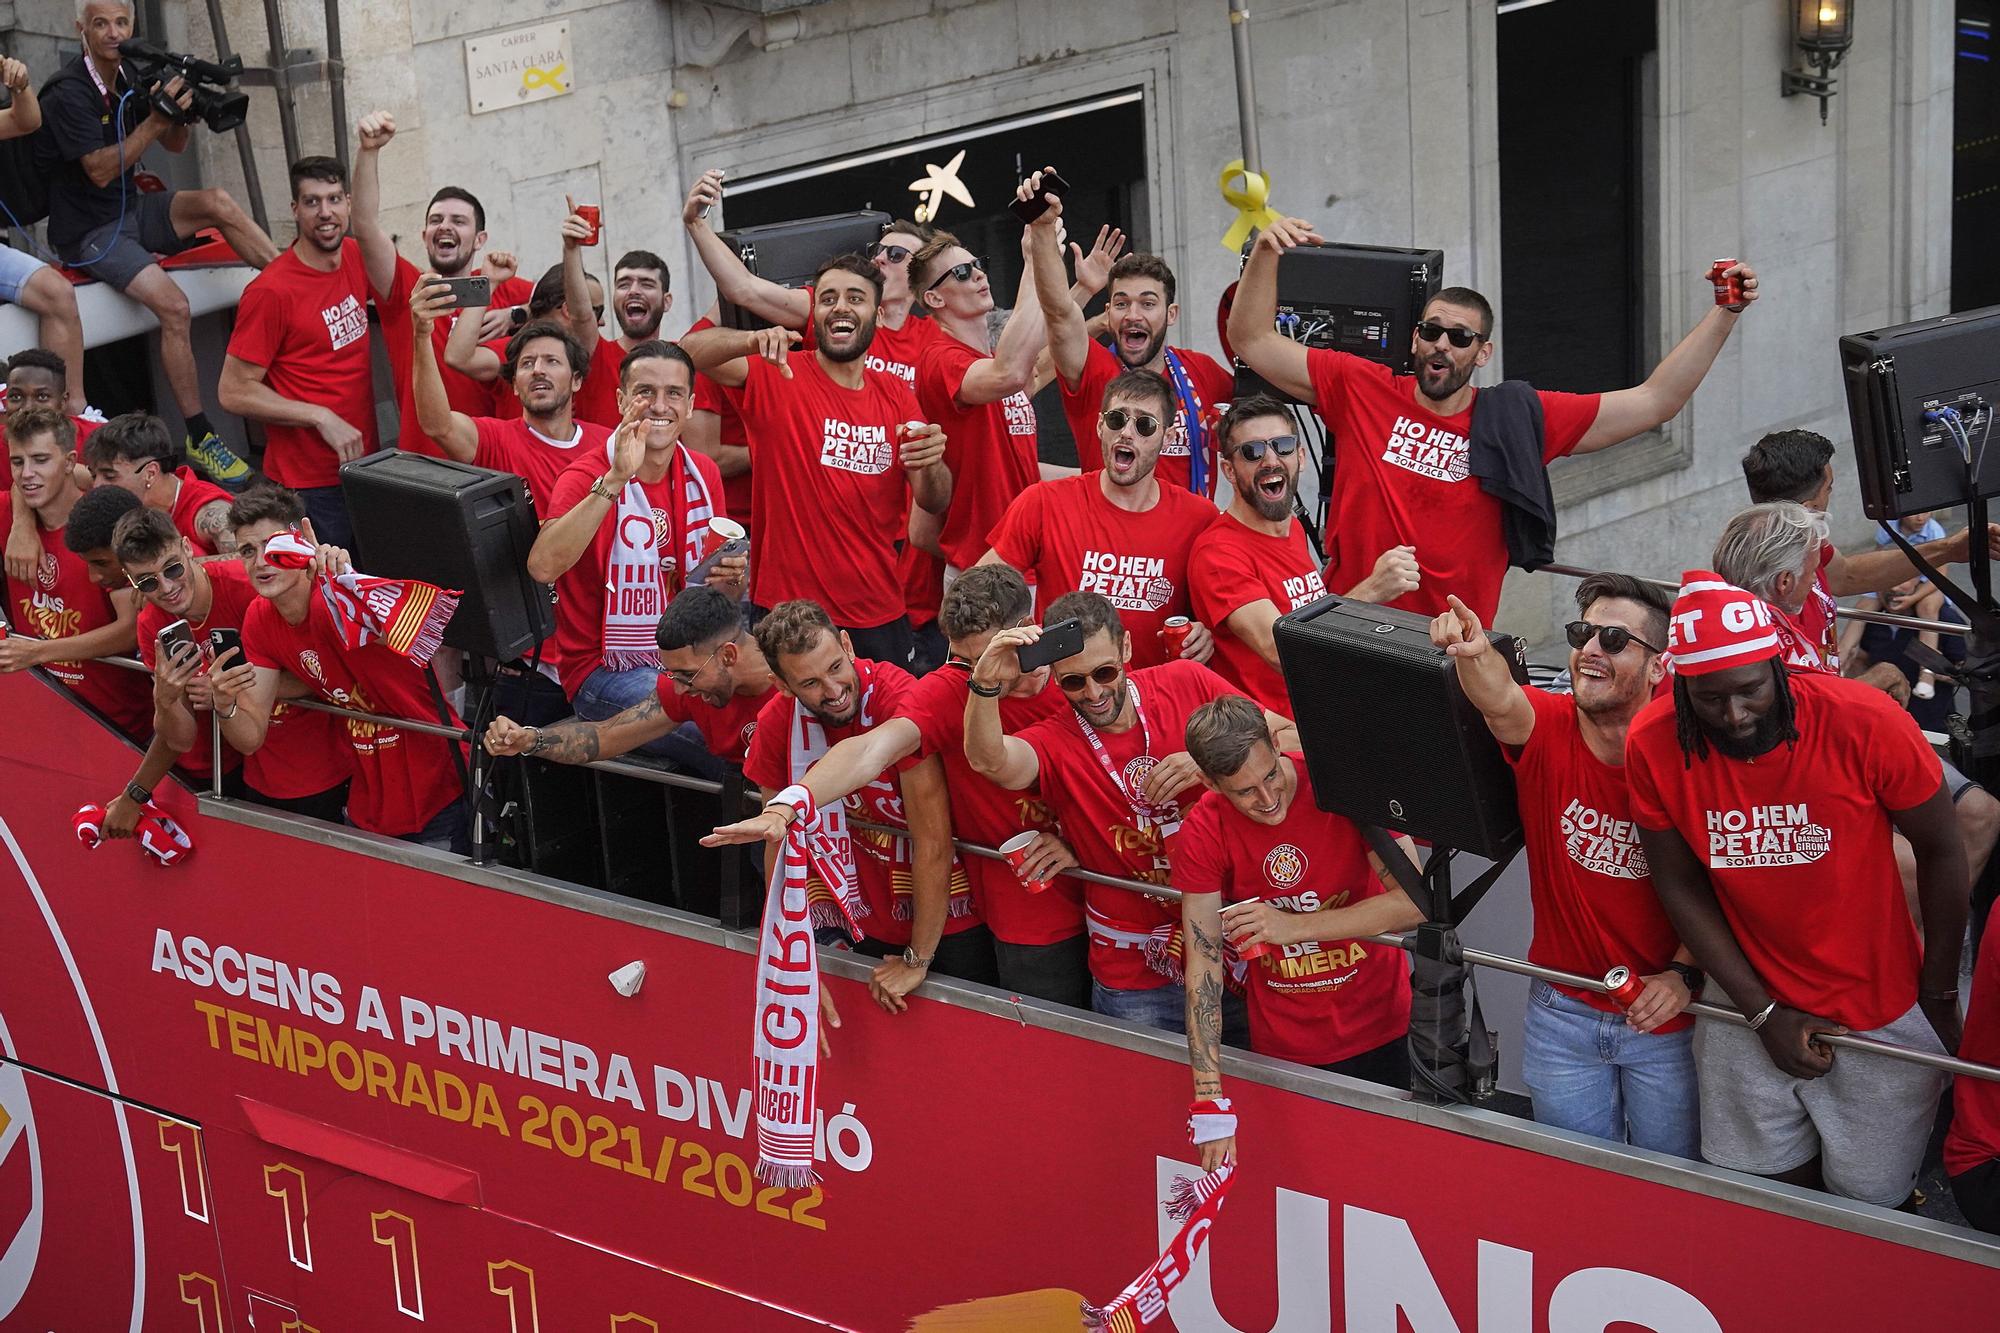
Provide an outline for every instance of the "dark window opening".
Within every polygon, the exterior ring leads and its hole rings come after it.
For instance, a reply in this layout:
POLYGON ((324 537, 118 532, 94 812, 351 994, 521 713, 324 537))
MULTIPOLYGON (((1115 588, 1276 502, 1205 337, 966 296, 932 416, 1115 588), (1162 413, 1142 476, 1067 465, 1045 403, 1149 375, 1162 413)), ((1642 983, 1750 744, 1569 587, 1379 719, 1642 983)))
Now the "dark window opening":
POLYGON ((1993 243, 2000 230, 2000 48, 2000 4, 1994 0, 1958 0, 1954 38, 1954 122, 1951 307, 1959 311, 2000 304, 2000 248, 1993 243))

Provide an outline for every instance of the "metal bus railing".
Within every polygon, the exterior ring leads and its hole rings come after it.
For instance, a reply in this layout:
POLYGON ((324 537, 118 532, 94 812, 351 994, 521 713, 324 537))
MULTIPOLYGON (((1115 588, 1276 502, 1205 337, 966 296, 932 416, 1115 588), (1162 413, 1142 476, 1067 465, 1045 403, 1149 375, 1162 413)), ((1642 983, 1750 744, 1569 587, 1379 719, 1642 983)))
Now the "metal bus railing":
MULTIPOLYGON (((1892 612, 1849 608, 1836 608, 1838 618, 1922 631, 1927 630, 1963 636, 1969 633, 1969 627, 1961 623, 1934 621, 1892 612)), ((1543 565, 1537 571, 1580 579, 1602 572, 1581 567, 1557 564, 1543 565)), ((1677 591, 1679 585, 1671 581, 1640 577, 1640 581, 1673 593, 1677 591)))
MULTIPOLYGON (((1817 1033, 1814 1041, 1830 1046, 1908 1062, 1963 1076, 2000 1082, 2000 1068, 1848 1034, 1817 1033)), ((484 767, 478 760, 483 751, 470 729, 445 727, 437 722, 362 712, 303 698, 285 700, 288 705, 376 724, 389 724, 460 741, 470 747, 473 782, 478 783, 484 767)), ((1471 965, 1601 993, 1607 990, 1600 979, 1548 968, 1521 959, 1470 948, 1461 949, 1463 960, 1471 965)), ((726 795, 726 784, 614 757, 579 766, 660 785, 718 796, 726 795)), ((1079 880, 1158 898, 1177 900, 1184 896, 1173 888, 1077 868, 1062 873, 1079 880)), ((1750 1021, 1736 1010, 1694 1000, 1684 1012, 1746 1028, 1750 1021)), ((222 728, 211 725, 212 799, 227 800, 222 787, 222 728)), ((1005 856, 996 848, 954 837, 954 845, 960 852, 1005 861, 1005 856)), ((1361 939, 1411 952, 1415 945, 1408 935, 1370 935, 1361 939)), ((857 819, 850 822, 855 826, 908 839, 908 830, 857 819)), ((144 664, 132 658, 108 657, 93 660, 149 674, 144 664)), ((475 860, 479 857, 484 845, 475 803, 475 860)), ((1550 565, 1550 572, 1587 576, 1591 571, 1550 565)))

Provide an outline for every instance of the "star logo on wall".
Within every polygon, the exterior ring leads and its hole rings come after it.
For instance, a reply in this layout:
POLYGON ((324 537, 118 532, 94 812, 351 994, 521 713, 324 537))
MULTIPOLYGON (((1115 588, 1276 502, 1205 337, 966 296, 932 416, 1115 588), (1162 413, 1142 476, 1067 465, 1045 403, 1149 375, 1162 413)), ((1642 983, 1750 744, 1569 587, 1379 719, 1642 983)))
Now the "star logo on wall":
POLYGON ((958 174, 966 155, 966 150, 959 150, 942 169, 933 163, 925 163, 925 175, 910 184, 908 188, 922 197, 915 211, 915 222, 930 223, 937 217, 939 206, 947 195, 969 208, 974 207, 974 201, 958 174))

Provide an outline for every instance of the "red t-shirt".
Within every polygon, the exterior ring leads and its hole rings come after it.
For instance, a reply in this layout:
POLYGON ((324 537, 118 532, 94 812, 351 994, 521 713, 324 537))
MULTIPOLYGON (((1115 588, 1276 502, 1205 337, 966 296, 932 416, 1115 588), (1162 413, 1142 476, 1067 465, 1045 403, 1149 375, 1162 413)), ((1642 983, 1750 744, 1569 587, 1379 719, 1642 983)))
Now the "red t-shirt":
MULTIPOLYGON (((1282 823, 1266 826, 1244 816, 1220 793, 1208 790, 1195 802, 1171 843, 1172 885, 1185 894, 1220 893, 1224 904, 1263 900, 1288 911, 1306 913, 1351 905, 1387 892, 1368 860, 1366 847, 1353 823, 1316 807, 1303 755, 1287 755, 1297 775, 1297 791, 1282 823)), ((1399 948, 1350 939, 1283 945, 1250 962, 1247 1004, 1253 1052, 1313 1065, 1330 1064, 1375 1049, 1408 1033, 1411 998, 1409 967, 1399 948)))
MULTIPOLYGON (((1973 1077, 1959 1077, 1953 1084, 1953 1120, 1942 1150, 1945 1169, 1951 1175, 1962 1174, 2000 1154, 2000 1083, 1973 1077)), ((2000 933, 1989 926, 1984 936, 1972 980, 1970 1005, 1964 1019, 1962 1039, 1957 1054, 1962 1060, 2000 1066, 2000 933)))
POLYGON ((680 691, 669 676, 662 671, 657 680, 657 693, 664 713, 678 724, 692 721, 700 732, 709 753, 740 768, 744 763, 762 710, 775 697, 781 694, 775 683, 756 695, 733 694, 726 706, 717 709, 695 694, 680 691))
POLYGON ((1702 862, 1740 948, 1774 998, 1786 1005, 1866 1032, 1893 1022, 1915 1005, 1920 951, 1892 851, 1889 812, 1915 808, 1939 790, 1942 767, 1911 718, 1880 690, 1816 672, 1790 677, 1801 740, 1745 763, 1710 750, 1708 759, 1686 766, 1677 739, 1673 700, 1654 700, 1639 714, 1627 738, 1627 770, 1633 819, 1648 829, 1675 829, 1702 862))
POLYGON ((751 542, 752 601, 767 608, 798 597, 818 601, 837 625, 864 628, 886 624, 904 614, 904 599, 897 577, 895 543, 907 519, 910 495, 896 428, 922 413, 913 395, 894 375, 864 371, 862 389, 847 390, 830 379, 814 354, 791 358, 791 380, 761 358, 747 358, 747 378, 742 388, 728 392, 749 431, 753 461, 751 542))
MULTIPOLYGON (((1075 393, 1058 376, 1064 413, 1076 443, 1081 470, 1089 473, 1104 467, 1097 426, 1106 386, 1127 368, 1111 349, 1093 339, 1089 341, 1085 364, 1075 393)), ((1203 417, 1212 419, 1212 411, 1234 397, 1234 373, 1206 355, 1186 349, 1170 349, 1186 371, 1203 417)), ((1188 403, 1177 401, 1175 422, 1180 428, 1162 449, 1156 473, 1162 485, 1186 492, 1191 485, 1191 452, 1187 419, 1188 403)), ((1218 468, 1214 430, 1206 430, 1205 495, 1214 497, 1218 468)), ((1159 372, 1174 383, 1163 364, 1159 372)))
MULTIPOLYGON (((1518 750, 1502 747, 1516 770, 1517 801, 1524 827, 1534 925, 1528 960, 1545 967, 1598 978, 1619 964, 1642 976, 1663 972, 1679 948, 1678 937, 1653 888, 1632 815, 1624 768, 1603 763, 1589 748, 1579 727, 1574 696, 1527 688, 1536 723, 1527 743, 1518 750)), ((1559 985, 1564 993, 1611 1014, 1623 1009, 1604 993, 1559 985)), ((1692 1020, 1683 1015, 1657 1030, 1667 1032, 1687 1027, 1692 1020)))
MULTIPOLYGON (((260 597, 247 611, 243 628, 244 652, 253 665, 290 672, 334 706, 394 718, 432 720, 438 715, 420 668, 378 642, 353 650, 345 648, 324 600, 316 592, 309 598, 306 619, 296 627, 287 623, 273 602, 260 597)), ((464 792, 451 741, 427 733, 405 732, 391 722, 374 723, 335 717, 352 748, 354 769, 347 810, 348 820, 359 829, 396 838, 418 832, 464 792)), ((447 725, 464 726, 454 711, 447 725)))
POLYGON ((198 476, 189 467, 183 466, 172 472, 180 484, 170 511, 170 518, 175 528, 186 538, 197 555, 223 554, 196 529, 195 520, 201 509, 218 500, 228 506, 232 499, 231 495, 220 487, 198 476))
POLYGON ((620 369, 627 349, 614 338, 605 338, 600 334, 594 346, 584 380, 575 390, 572 411, 577 421, 595 424, 612 431, 621 423, 617 402, 620 369))
MULTIPOLYGON (((740 414, 723 389, 708 375, 697 372, 694 379, 693 410, 715 414, 719 419, 718 443, 726 447, 748 449, 748 435, 740 414)), ((752 517, 752 490, 750 473, 746 471, 723 479, 727 516, 749 529, 752 517)), ((704 316, 689 327, 689 334, 716 327, 714 321, 704 316)))
MULTIPOLYGON (((1179 810, 1141 811, 1135 800, 1141 782, 1157 760, 1183 751, 1187 718, 1200 705, 1233 692, 1223 679, 1196 662, 1182 660, 1132 673, 1128 678, 1138 689, 1143 723, 1116 734, 1100 734, 1103 762, 1086 737, 1075 709, 1065 709, 1018 734, 1038 756, 1040 790, 1084 869, 1156 884, 1168 884, 1171 871, 1164 842, 1179 828, 1179 810)), ((1137 936, 1180 921, 1176 903, 1092 883, 1085 888, 1092 977, 1109 989, 1144 990, 1169 984, 1167 976, 1147 966, 1137 936)), ((1199 793, 1198 786, 1180 795, 1190 805, 1199 793)))
MULTIPOLYGON (((280 699, 274 707, 265 744, 247 758, 224 745, 225 771, 244 766, 246 783, 259 794, 284 799, 315 795, 349 779, 353 769, 352 752, 333 715, 294 707, 280 699)), ((207 636, 210 630, 225 628, 241 630, 251 605, 260 600, 239 561, 211 561, 203 566, 212 588, 211 607, 205 619, 189 626, 206 662, 214 661, 207 636)), ((194 709, 199 741, 175 765, 192 778, 205 782, 212 772, 211 713, 194 709)), ((148 602, 138 611, 138 655, 150 669, 156 666, 157 634, 171 619, 148 602)))
MULTIPOLYGON (((556 662, 564 692, 573 700, 587 678, 603 663, 604 602, 617 506, 608 506, 582 557, 556 581, 556 624, 553 639, 556 662)), ((609 462, 604 447, 580 455, 557 477, 544 522, 564 514, 586 499, 592 482, 603 476, 609 462)), ((685 499, 672 484, 675 473, 671 470, 656 483, 640 483, 652 505, 656 523, 665 523, 666 533, 659 546, 661 554, 679 559, 685 536, 685 499)), ((692 450, 684 451, 702 475, 712 497, 720 495, 720 481, 714 461, 692 450)), ((669 595, 679 587, 677 578, 669 581, 669 595)))
POLYGON ((1115 506, 1103 493, 1101 472, 1036 482, 1018 495, 986 539, 1004 561, 1027 574, 1035 584, 1038 619, 1056 598, 1077 590, 1099 592, 1111 601, 1132 640, 1131 667, 1155 666, 1168 659, 1159 631, 1168 617, 1190 615, 1188 565, 1197 541, 1217 516, 1212 503, 1188 491, 1160 484, 1158 501, 1147 511, 1133 512, 1115 506))
MULTIPOLYGON (((367 311, 371 290, 358 242, 343 240, 338 267, 324 273, 305 265, 289 247, 248 284, 240 299, 227 354, 266 370, 265 384, 287 399, 328 406, 364 436, 363 454, 378 447, 367 311)), ((264 470, 271 479, 294 489, 338 485, 339 458, 314 428, 267 423, 264 470)))
POLYGON ((1840 668, 1838 647, 1839 635, 1837 620, 1838 603, 1828 584, 1826 569, 1837 552, 1831 542, 1822 542, 1820 565, 1815 572, 1815 581, 1795 622, 1798 633, 1812 647, 1821 669, 1838 674, 1840 668))
POLYGON ((1217 515, 1193 547, 1187 572, 1194 617, 1210 629, 1215 639, 1214 670, 1269 710, 1290 718, 1294 712, 1282 674, 1227 626, 1230 616, 1256 601, 1269 600, 1282 615, 1324 597, 1328 592, 1300 524, 1294 519, 1286 536, 1278 537, 1252 530, 1228 512, 1217 515))
POLYGON ((990 356, 941 331, 921 352, 918 367, 918 394, 926 420, 941 425, 947 434, 947 462, 955 481, 952 500, 943 525, 940 546, 947 559, 960 569, 970 569, 988 549, 987 537, 1013 500, 1039 479, 1036 416, 1027 395, 1018 392, 994 403, 960 406, 957 398, 970 367, 990 356))
MULTIPOLYGON (((444 452, 421 430, 414 407, 412 324, 409 303, 420 270, 399 255, 390 294, 377 302, 388 359, 395 382, 399 416, 399 449, 440 458, 444 452)), ((460 313, 455 308, 433 322, 431 334, 436 364, 452 410, 475 418, 495 416, 495 385, 480 382, 450 367, 445 360, 446 343, 460 313)), ((526 304, 532 294, 533 284, 517 276, 494 285, 489 308, 526 304)), ((478 276, 476 268, 466 276, 478 276)))
MULTIPOLYGON (((858 923, 869 938, 897 949, 911 944, 910 841, 854 827, 851 821, 860 818, 898 828, 908 828, 899 783, 900 774, 922 761, 912 754, 848 797, 845 803, 859 891, 869 910, 858 923)), ((795 701, 778 691, 769 698, 759 716, 743 766, 745 779, 762 787, 781 791, 803 774, 793 772, 790 753, 795 701)), ((828 749, 849 737, 864 734, 896 715, 915 679, 896 665, 855 659, 865 676, 872 672, 872 683, 864 684, 863 702, 855 720, 842 727, 823 726, 828 749)), ((943 933, 948 936, 981 923, 975 911, 947 917, 943 933)), ((970 889, 964 869, 954 855, 950 888, 955 895, 970 889)))
MULTIPOLYGON (((1369 575, 1382 552, 1398 545, 1414 545, 1422 576, 1421 587, 1389 604, 1430 616, 1444 612, 1447 593, 1458 596, 1487 625, 1493 621, 1507 564, 1501 503, 1467 472, 1472 409, 1448 418, 1421 407, 1414 377, 1394 375, 1385 367, 1346 353, 1315 349, 1306 352, 1316 408, 1335 440, 1336 462, 1326 579, 1331 588, 1351 588, 1369 575)), ((1596 419, 1600 395, 1539 391, 1544 423, 1544 462, 1573 451, 1596 419)))
MULTIPOLYGON (((108 594, 90 581, 87 565, 64 544, 62 529, 43 529, 36 525, 44 553, 29 586, 0 574, 0 583, 7 591, 6 615, 14 630, 46 639, 72 638, 99 629, 115 622, 116 614, 108 594)), ((125 735, 142 744, 151 736, 153 710, 150 680, 136 672, 95 660, 79 662, 46 662, 42 669, 108 718, 125 735)), ((12 516, 10 506, 0 504, 0 548, 11 534, 12 516)))
MULTIPOLYGON (((964 719, 970 669, 954 660, 916 681, 897 711, 920 729, 920 756, 941 755, 949 788, 955 834, 970 841, 994 847, 1031 828, 1056 831, 1056 819, 1034 791, 1008 791, 974 772, 964 753, 964 719)), ((1015 945, 1046 945, 1075 937, 1083 928, 1083 883, 1062 875, 1039 893, 1029 893, 1005 861, 977 855, 963 858, 979 913, 997 939, 1015 945)), ((1061 693, 1051 687, 1030 698, 1003 697, 999 702, 1003 726, 1010 735, 1068 709, 1061 693)))
POLYGON ((506 420, 493 417, 474 418, 478 441, 473 461, 476 465, 522 476, 539 513, 554 514, 556 481, 579 458, 589 458, 601 466, 607 466, 607 447, 611 432, 603 427, 577 419, 570 440, 560 443, 534 430, 523 417, 506 420))

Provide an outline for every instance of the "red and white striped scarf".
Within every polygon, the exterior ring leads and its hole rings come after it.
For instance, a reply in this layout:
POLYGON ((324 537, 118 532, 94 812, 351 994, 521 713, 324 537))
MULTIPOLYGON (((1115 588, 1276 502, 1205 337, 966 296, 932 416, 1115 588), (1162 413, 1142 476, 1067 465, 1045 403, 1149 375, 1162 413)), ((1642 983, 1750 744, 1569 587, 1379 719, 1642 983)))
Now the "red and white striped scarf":
MULTIPOLYGON (((441 646, 443 633, 460 601, 460 592, 415 580, 370 577, 351 570, 345 573, 321 576, 317 584, 344 646, 351 651, 377 641, 420 666, 426 666, 441 646)), ((316 549, 297 531, 274 534, 265 544, 263 558, 273 566, 290 569, 309 568, 316 549)))
MULTIPOLYGON (((806 788, 794 784, 775 797, 794 811, 769 888, 760 934, 753 1043, 758 1149, 756 1176, 766 1184, 804 1190, 818 1182, 813 1160, 819 1021, 819 989, 813 907, 807 885, 813 877, 836 883, 843 877, 823 828, 824 820, 806 788)), ((857 940, 861 932, 851 919, 845 923, 857 940)))
MULTIPOLYGON (((852 835, 848 829, 844 804, 837 804, 817 811, 818 829, 829 849, 825 871, 815 866, 810 895, 812 916, 816 925, 847 926, 857 941, 863 933, 858 923, 872 911, 859 890, 852 835)), ((830 749, 824 728, 815 715, 801 702, 793 698, 791 727, 788 738, 788 779, 795 784, 802 783, 807 770, 830 749)), ((874 663, 854 658, 860 702, 856 720, 865 723, 878 720, 869 712, 873 701, 874 663)))
POLYGON ((1183 1223, 1159 1259, 1104 1307, 1082 1305, 1084 1327, 1118 1333, 1132 1333, 1166 1316, 1171 1291, 1187 1277, 1216 1221, 1236 1173, 1235 1163, 1229 1162, 1202 1177, 1177 1177, 1165 1206, 1170 1217, 1183 1223))
MULTIPOLYGON (((714 506, 703 476, 684 445, 677 445, 666 479, 670 494, 678 497, 682 506, 677 525, 655 510, 645 488, 636 477, 624 486, 614 516, 611 547, 606 567, 603 624, 603 661, 611 670, 660 669, 656 629, 667 604, 704 553, 714 506), (663 549, 675 527, 680 535, 678 551, 663 549), (679 562, 671 574, 662 559, 670 555, 679 562)), ((606 447, 608 459, 615 448, 615 437, 606 447)))

